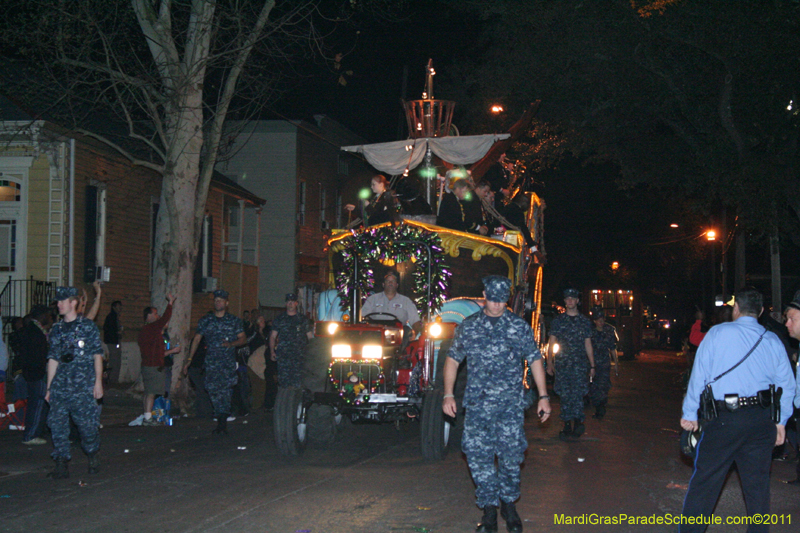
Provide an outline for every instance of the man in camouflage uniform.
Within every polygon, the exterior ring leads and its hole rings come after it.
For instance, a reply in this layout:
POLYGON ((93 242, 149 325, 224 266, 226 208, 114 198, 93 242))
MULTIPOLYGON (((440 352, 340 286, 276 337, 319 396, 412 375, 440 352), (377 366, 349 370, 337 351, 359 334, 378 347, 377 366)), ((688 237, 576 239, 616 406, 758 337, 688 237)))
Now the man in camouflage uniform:
POLYGON ((217 421, 217 428, 212 432, 216 435, 227 435, 227 419, 231 412, 231 402, 232 390, 237 381, 235 352, 237 347, 244 345, 247 341, 241 319, 227 312, 228 302, 228 291, 216 290, 214 294, 214 312, 206 315, 198 322, 197 330, 191 346, 190 355, 184 366, 184 373, 195 354, 202 339, 205 338, 206 345, 205 366, 205 387, 209 394, 217 421))
POLYGON ((279 388, 302 387, 303 353, 304 348, 313 335, 313 323, 306 317, 298 311, 298 301, 296 293, 290 293, 285 296, 286 311, 273 320, 269 341, 270 354, 272 361, 277 361, 278 375, 278 384, 279 388))
POLYGON ((593 380, 590 384, 589 395, 596 412, 593 417, 599 420, 603 418, 606 412, 606 406, 611 385, 610 373, 612 360, 614 361, 615 369, 619 369, 618 356, 616 348, 619 339, 615 328, 605 322, 605 313, 602 307, 594 306, 591 311, 591 317, 594 324, 592 331, 592 343, 595 368, 595 375, 593 380))
POLYGON ((75 287, 58 287, 56 297, 59 313, 64 319, 54 325, 49 334, 50 347, 48 352, 46 401, 50 404, 48 419, 55 449, 52 454, 57 466, 48 476, 56 479, 69 478, 68 462, 71 458, 69 437, 71 416, 81 435, 81 445, 89 460, 88 473, 93 474, 99 471, 98 451, 100 444, 97 400, 103 397, 102 375, 103 371, 103 351, 98 328, 95 323, 77 314, 78 292, 75 287))
POLYGON ((561 405, 560 416, 565 426, 558 436, 563 440, 580 437, 585 430, 584 421, 584 405, 583 400, 588 391, 589 379, 594 377, 595 367, 591 340, 592 334, 592 326, 589 319, 578 311, 580 292, 574 288, 569 288, 564 291, 566 312, 554 318, 551 325, 548 350, 552 364, 548 364, 547 372, 551 374, 555 373, 555 392, 559 395, 561 405), (557 353, 553 353, 556 343, 559 347, 557 353))
POLYGON ((506 303, 510 295, 510 279, 500 276, 488 276, 483 279, 485 303, 484 309, 466 318, 458 328, 444 366, 444 390, 443 413, 454 418, 457 411, 453 390, 459 364, 467 358, 468 380, 464 398, 466 410, 465 426, 462 445, 476 488, 477 505, 485 511, 476 532, 497 532, 497 506, 499 506, 509 532, 522 532, 522 523, 513 503, 520 497, 520 468, 527 445, 524 430, 523 370, 524 361, 528 361, 539 395, 537 411, 542 422, 546 421, 551 411, 541 356, 530 327, 524 320, 507 310, 506 303))

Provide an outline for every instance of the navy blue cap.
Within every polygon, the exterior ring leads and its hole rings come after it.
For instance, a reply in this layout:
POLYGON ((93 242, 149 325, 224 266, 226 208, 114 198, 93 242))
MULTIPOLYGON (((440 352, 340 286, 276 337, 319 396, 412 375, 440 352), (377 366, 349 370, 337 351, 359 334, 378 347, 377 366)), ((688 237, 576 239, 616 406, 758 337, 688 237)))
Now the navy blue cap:
POLYGON ((566 298, 580 298, 581 295, 579 290, 575 288, 568 288, 563 291, 563 297, 566 298))
POLYGON ((600 306, 593 306, 590 312, 590 313, 592 320, 596 320, 601 318, 605 318, 605 313, 604 309, 600 306))
POLYGON ((213 294, 214 298, 219 298, 227 300, 229 296, 229 294, 227 291, 220 289, 213 291, 213 294))
POLYGON ((61 286, 56 288, 55 299, 58 301, 62 301, 71 298, 78 298, 78 291, 76 287, 71 287, 61 286))
POLYGON ((285 301, 298 301, 298 297, 296 293, 287 293, 285 297, 285 301))
POLYGON ((509 279, 505 277, 497 275, 491 275, 483 278, 483 283, 487 301, 496 302, 507 302, 510 296, 510 287, 511 283, 509 279))

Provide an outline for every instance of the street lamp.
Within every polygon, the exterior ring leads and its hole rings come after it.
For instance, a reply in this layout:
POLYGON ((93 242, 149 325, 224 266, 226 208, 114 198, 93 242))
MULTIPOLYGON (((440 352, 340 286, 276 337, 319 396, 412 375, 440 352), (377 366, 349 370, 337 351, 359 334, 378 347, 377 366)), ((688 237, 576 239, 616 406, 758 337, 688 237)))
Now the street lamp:
POLYGON ((504 112, 504 109, 502 105, 496 104, 491 106, 491 112, 494 114, 499 114, 504 112))
POLYGON ((706 238, 711 244, 711 291, 710 291, 712 298, 715 298, 716 290, 716 266, 715 251, 714 240, 715 242, 717 237, 717 233, 714 229, 710 229, 706 231, 706 238))

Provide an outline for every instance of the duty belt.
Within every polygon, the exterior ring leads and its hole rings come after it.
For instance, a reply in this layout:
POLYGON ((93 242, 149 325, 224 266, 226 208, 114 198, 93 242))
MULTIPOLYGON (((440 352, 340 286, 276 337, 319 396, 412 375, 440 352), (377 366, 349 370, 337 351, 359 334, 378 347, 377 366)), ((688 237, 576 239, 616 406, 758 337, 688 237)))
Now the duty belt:
POLYGON ((758 395, 750 397, 741 397, 735 394, 725 395, 725 400, 716 400, 715 403, 720 410, 725 410, 730 412, 734 412, 740 409, 744 409, 761 408, 765 409, 771 406, 772 402, 768 390, 766 391, 761 391, 758 395))

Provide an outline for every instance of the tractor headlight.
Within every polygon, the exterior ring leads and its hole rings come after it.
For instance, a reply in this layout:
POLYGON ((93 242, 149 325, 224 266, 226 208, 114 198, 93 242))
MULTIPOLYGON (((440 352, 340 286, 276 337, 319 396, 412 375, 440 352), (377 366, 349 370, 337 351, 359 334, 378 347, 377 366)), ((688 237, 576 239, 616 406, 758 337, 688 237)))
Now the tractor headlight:
POLYGON ((337 322, 332 322, 327 325, 327 330, 328 334, 333 335, 337 330, 339 326, 337 322))
POLYGON ((428 332, 431 337, 435 338, 439 337, 442 333, 443 329, 440 323, 434 323, 428 328, 428 332))
POLYGON ((346 344, 336 344, 332 346, 332 359, 351 359, 351 346, 346 344))
POLYGON ((382 346, 378 345, 364 345, 362 349, 362 359, 381 359, 383 355, 383 351, 382 346))

